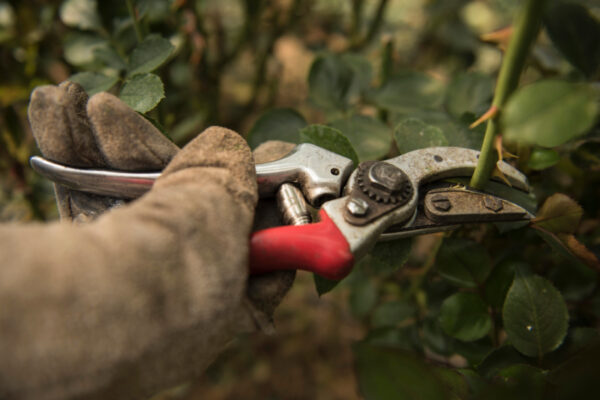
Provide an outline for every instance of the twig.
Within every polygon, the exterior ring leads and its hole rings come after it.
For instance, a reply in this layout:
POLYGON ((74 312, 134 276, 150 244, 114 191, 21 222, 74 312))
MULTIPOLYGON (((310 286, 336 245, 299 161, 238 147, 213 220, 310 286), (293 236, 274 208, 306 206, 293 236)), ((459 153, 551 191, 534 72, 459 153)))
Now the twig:
POLYGON ((137 15, 133 5, 132 0, 126 0, 128 11, 133 21, 136 36, 138 43, 142 41, 143 40, 143 36, 141 28, 139 22, 137 18, 137 15))
POLYGON ((370 43, 376 35, 381 27, 385 13, 386 7, 390 0, 380 0, 376 10, 375 15, 370 25, 366 35, 361 39, 355 41, 350 45, 350 49, 355 51, 361 49, 370 43))
POLYGON ((252 110, 256 105, 258 100, 260 90, 262 86, 266 81, 267 63, 273 52, 276 41, 284 32, 292 27, 297 21, 295 21, 294 17, 302 4, 302 0, 294 0, 286 18, 281 18, 282 13, 279 11, 275 12, 272 18, 273 22, 273 28, 264 50, 261 54, 258 61, 253 84, 252 95, 248 104, 245 105, 245 110, 248 112, 252 110))
POLYGON ((429 271, 435 264, 436 257, 445 237, 443 233, 435 234, 436 240, 432 247, 428 256, 423 266, 419 270, 419 274, 415 275, 411 283, 410 287, 408 291, 408 297, 414 296, 420 288, 425 277, 429 271))
MULTIPOLYGON (((500 113, 506 101, 516 88, 530 48, 536 38, 540 28, 543 8, 547 0, 528 0, 517 19, 514 32, 507 49, 500 71, 491 107, 496 107, 500 113)), ((497 158, 494 154, 494 140, 498 132, 498 112, 488 120, 478 165, 471 179, 470 185, 475 188, 482 188, 490 178, 495 166, 497 158)))
POLYGON ((352 20, 350 28, 350 37, 352 41, 359 41, 360 29, 362 24, 362 20, 364 7, 364 0, 352 0, 352 20))
POLYGON ((219 59, 218 64, 219 68, 222 68, 229 64, 232 60, 236 59, 239 54, 246 44, 253 41, 256 35, 256 28, 260 22, 258 20, 263 7, 254 5, 254 0, 245 0, 245 11, 244 24, 241 33, 239 34, 235 43, 231 50, 225 54, 219 59))
MULTIPOLYGON (((393 61, 394 43, 392 37, 388 37, 383 40, 383 47, 381 57, 381 65, 380 72, 379 87, 383 87, 388 80, 393 71, 393 61)), ((381 107, 378 111, 378 116, 381 121, 388 124, 389 115, 387 110, 381 107)))

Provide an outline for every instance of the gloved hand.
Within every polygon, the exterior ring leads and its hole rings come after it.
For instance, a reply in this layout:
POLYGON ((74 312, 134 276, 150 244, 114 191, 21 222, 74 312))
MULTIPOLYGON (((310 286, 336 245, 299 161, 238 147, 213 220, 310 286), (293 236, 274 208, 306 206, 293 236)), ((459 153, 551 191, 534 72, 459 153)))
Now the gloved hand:
MULTIPOLYGON (((61 218, 91 222, 86 224, 0 225, 0 398, 64 399, 68 398, 141 399, 198 375, 238 333, 258 329, 269 330, 272 313, 293 282, 294 272, 280 272, 247 279, 248 242, 258 195, 252 155, 243 138, 224 128, 211 127, 180 151, 146 120, 113 96, 104 92, 89 99, 77 84, 66 83, 57 87, 47 86, 36 89, 32 95, 29 112, 33 133, 45 158, 77 167, 99 167, 126 170, 156 170, 168 165, 149 193, 127 206, 120 200, 76 192, 57 186, 56 190, 61 218)), ((290 151, 290 146, 275 143, 256 151, 260 162, 283 155, 269 156, 270 150, 290 151)))

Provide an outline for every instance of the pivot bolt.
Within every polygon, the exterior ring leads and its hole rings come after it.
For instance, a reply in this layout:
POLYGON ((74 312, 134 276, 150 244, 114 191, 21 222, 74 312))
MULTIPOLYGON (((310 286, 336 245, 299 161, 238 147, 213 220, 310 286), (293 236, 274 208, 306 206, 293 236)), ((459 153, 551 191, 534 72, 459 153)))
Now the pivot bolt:
POLYGON ((364 200, 359 198, 351 198, 347 204, 346 207, 349 213, 354 216, 359 217, 365 216, 367 212, 369 208, 368 203, 364 200))
POLYGON ((439 211, 445 212, 449 211, 452 207, 452 205, 448 197, 440 194, 437 194, 433 196, 432 195, 431 202, 432 203, 434 208, 439 211))
POLYGON ((368 178, 372 185, 376 188, 386 192, 392 195, 395 195, 401 192, 407 180, 406 176, 402 170, 388 163, 382 162, 374 163, 369 170, 368 178))

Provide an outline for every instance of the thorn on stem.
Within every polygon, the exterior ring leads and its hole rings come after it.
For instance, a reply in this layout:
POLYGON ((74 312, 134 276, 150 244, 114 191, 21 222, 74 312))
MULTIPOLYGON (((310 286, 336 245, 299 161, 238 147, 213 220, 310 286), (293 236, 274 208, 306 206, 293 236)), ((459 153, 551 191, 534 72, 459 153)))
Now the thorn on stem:
POLYGON ((503 146, 502 136, 500 135, 499 135, 494 138, 495 144, 494 142, 498 155, 498 161, 502 161, 506 158, 518 158, 518 156, 511 153, 506 150, 503 146))
POLYGON ((509 42, 513 32, 513 26, 508 27, 504 28, 491 32, 481 35, 480 38, 482 41, 492 43, 497 45, 502 51, 506 51, 509 42))
POLYGON ((512 185, 508 179, 504 174, 498 167, 498 163, 500 162, 499 160, 496 164, 492 173, 492 177, 496 177, 503 181, 507 186, 512 187, 512 185))
POLYGON ((499 110, 497 106, 492 105, 486 112, 469 126, 470 130, 476 127, 482 123, 488 120, 493 118, 498 114, 499 110))

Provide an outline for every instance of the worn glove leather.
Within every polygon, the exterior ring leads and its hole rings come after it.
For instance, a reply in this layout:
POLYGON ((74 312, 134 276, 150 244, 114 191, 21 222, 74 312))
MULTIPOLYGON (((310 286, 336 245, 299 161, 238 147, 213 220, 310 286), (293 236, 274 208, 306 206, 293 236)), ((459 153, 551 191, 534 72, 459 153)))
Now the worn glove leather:
MULTIPOLYGON (((253 157, 245 141, 233 131, 217 127, 209 128, 180 151, 147 121, 111 94, 101 93, 89 99, 79 85, 68 82, 57 87, 47 86, 34 90, 28 112, 34 135, 45 158, 76 167, 98 167, 137 171, 167 168, 149 193, 129 204, 117 199, 71 191, 61 186, 55 187, 62 222, 24 225, 0 225, 0 399, 142 399, 199 375, 238 333, 271 329, 271 315, 293 282, 294 272, 280 272, 247 279, 248 239, 252 228, 257 196, 253 157)), ((257 161, 278 158, 291 147, 277 142, 256 151, 257 161)))

